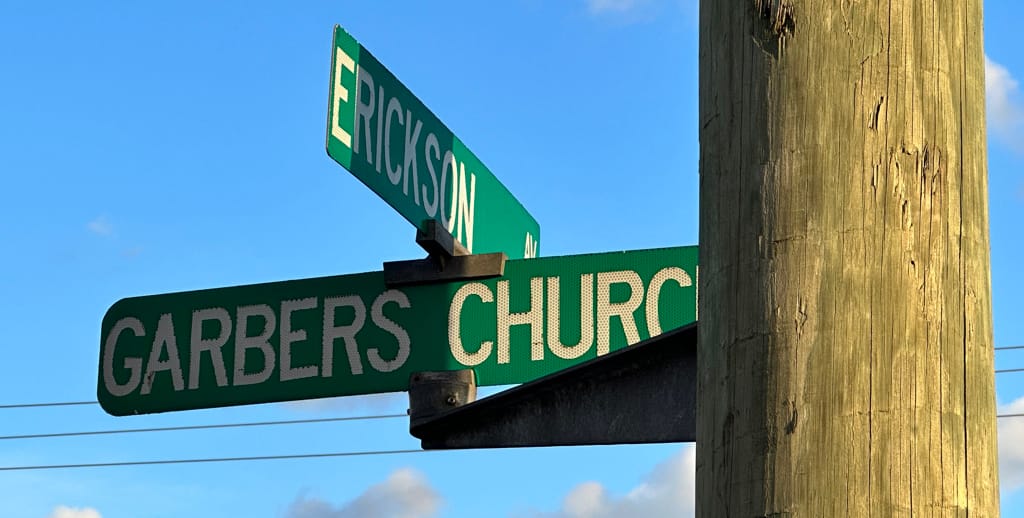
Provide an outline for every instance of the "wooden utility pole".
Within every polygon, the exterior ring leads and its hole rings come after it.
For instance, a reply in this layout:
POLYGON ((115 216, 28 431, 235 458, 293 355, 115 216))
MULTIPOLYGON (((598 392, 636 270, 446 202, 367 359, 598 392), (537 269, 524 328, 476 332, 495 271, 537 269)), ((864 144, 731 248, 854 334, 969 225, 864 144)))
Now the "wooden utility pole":
POLYGON ((988 236, 981 0, 892 0, 885 2, 806 0, 717 0, 700 3, 700 292, 697 517, 790 517, 999 516, 988 236))

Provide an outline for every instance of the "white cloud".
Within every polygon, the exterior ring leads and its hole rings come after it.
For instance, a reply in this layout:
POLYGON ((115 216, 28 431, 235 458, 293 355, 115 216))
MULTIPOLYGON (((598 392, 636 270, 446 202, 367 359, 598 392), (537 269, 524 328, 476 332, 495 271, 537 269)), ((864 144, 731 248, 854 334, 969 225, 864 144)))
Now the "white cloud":
POLYGON ((1018 82, 1004 66, 992 60, 986 54, 985 61, 987 120, 989 129, 998 137, 1010 146, 1024 152, 1024 111, 1017 98, 1018 82))
POLYGON ((349 518, 372 517, 407 518, 427 518, 435 516, 442 504, 442 498, 426 481, 420 473, 409 468, 403 468, 394 472, 384 481, 369 488, 357 498, 338 508, 323 500, 315 498, 299 498, 292 504, 287 513, 287 518, 349 518))
POLYGON ((101 236, 109 236, 113 234, 113 226, 106 216, 101 215, 87 223, 86 227, 90 231, 101 236))
POLYGON ((94 509, 90 508, 75 508, 63 506, 57 506, 47 518, 101 518, 100 513, 94 509))
POLYGON ((383 412, 402 412, 408 407, 408 400, 405 392, 377 394, 303 400, 284 402, 283 405, 293 410, 309 412, 345 411, 358 411, 356 410, 383 412))
MULTIPOLYGON (((1001 489, 1005 491, 1013 491, 1024 486, 1024 417, 1012 417, 999 420, 998 427, 999 461, 999 473, 1001 489)), ((1024 396, 1007 405, 999 407, 999 414, 1024 414, 1024 396)))
POLYGON ((540 518, 626 518, 635 517, 658 518, 693 518, 695 511, 695 446, 687 445, 677 453, 655 468, 642 483, 622 497, 614 497, 598 482, 585 482, 572 489, 564 499, 561 510, 554 513, 537 513, 533 516, 540 518))

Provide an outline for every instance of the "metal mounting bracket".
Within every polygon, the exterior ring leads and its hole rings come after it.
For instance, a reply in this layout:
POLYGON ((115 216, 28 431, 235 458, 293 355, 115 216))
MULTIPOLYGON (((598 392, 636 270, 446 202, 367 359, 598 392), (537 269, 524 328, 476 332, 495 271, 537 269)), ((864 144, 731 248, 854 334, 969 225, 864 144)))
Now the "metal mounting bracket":
POLYGON ((452 371, 431 371, 415 372, 410 375, 409 384, 409 405, 410 429, 415 427, 446 411, 472 402, 476 400, 477 388, 474 370, 469 369, 452 371))
POLYGON ((468 404, 451 405, 432 415, 419 413, 410 417, 410 434, 420 439, 423 449, 453 449, 675 442, 695 441, 696 436, 697 368, 697 324, 694 323, 603 356, 468 404))
POLYGON ((385 262, 383 268, 386 286, 391 287, 497 277, 502 277, 507 256, 503 253, 481 254, 472 255, 442 226, 435 220, 425 220, 417 231, 416 242, 429 253, 427 259, 385 262))

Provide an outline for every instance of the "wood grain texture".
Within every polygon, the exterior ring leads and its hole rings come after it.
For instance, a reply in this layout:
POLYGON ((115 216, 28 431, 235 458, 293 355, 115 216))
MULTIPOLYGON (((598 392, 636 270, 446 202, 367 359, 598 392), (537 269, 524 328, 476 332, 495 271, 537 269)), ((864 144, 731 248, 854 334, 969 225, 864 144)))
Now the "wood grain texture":
POLYGON ((802 517, 999 516, 988 231, 981 0, 717 0, 700 5, 700 313, 697 517, 802 517))

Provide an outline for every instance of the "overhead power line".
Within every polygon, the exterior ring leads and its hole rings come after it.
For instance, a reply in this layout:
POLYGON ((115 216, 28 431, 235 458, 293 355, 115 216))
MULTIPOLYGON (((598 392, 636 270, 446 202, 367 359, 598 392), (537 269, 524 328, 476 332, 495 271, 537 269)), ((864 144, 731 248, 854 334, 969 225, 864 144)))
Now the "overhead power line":
POLYGON ((380 455, 391 455, 415 453, 423 453, 427 450, 389 450, 377 451, 321 453, 284 455, 275 455, 236 457, 155 460, 93 463, 13 466, 0 467, 0 471, 21 471, 111 467, 203 463, 279 460, 339 457, 373 456, 380 455))
POLYGON ((386 414, 382 415, 355 416, 326 418, 233 423, 162 427, 83 431, 0 436, 0 440, 13 440, 100 435, 192 430, 248 427, 303 424, 367 420, 407 417, 407 414, 386 414))
POLYGON ((13 404, 8 404, 0 405, 0 409, 34 408, 43 407, 79 406, 88 405, 97 405, 98 401, 74 401, 72 402, 53 402, 35 403, 13 404))
MULTIPOLYGON (((66 402, 50 402, 32 403, 10 404, 0 404, 0 410, 9 409, 32 408, 52 407, 73 406, 98 405, 98 401, 70 401, 66 402)), ((996 351, 1007 350, 1017 350, 1024 349, 1024 345, 1009 346, 995 347, 992 349, 996 351)), ((1024 372, 1024 369, 1006 369, 1004 370, 995 370, 995 373, 1024 372)))
POLYGON ((1014 369, 998 369, 994 371, 996 374, 1009 373, 1020 372, 1024 372, 1024 368, 1018 368, 1014 369))

